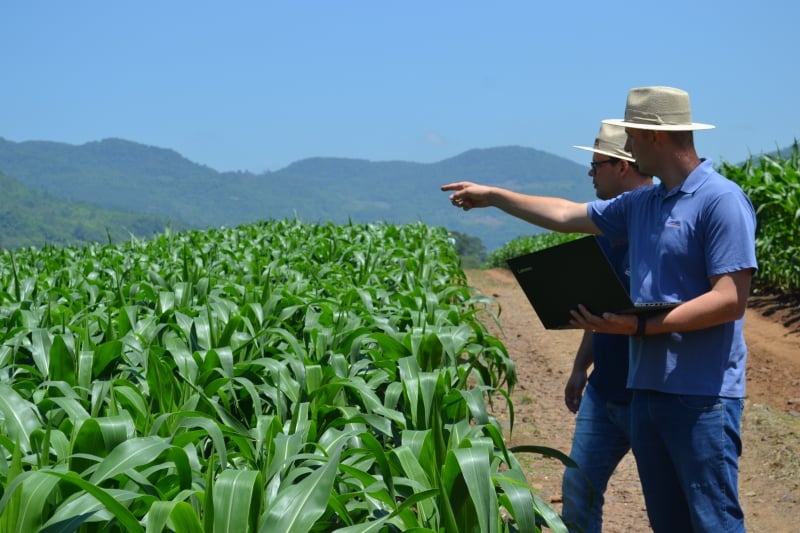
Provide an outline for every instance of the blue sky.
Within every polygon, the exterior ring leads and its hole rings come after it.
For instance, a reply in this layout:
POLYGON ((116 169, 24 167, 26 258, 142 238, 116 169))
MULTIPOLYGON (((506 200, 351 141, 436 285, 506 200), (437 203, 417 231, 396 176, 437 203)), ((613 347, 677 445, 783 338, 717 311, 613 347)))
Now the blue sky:
POLYGON ((275 171, 305 157, 324 156, 431 162, 451 157, 469 149, 509 145, 532 146, 585 164, 589 156, 571 145, 592 143, 601 119, 621 117, 629 88, 647 85, 670 85, 689 91, 695 121, 716 124, 716 129, 695 134, 700 155, 735 162, 749 155, 789 144, 800 135, 796 49, 800 3, 793 0, 762 0, 757 2, 669 1, 538 2, 534 1, 326 1, 82 0, 76 1, 4 0, 0 7, 0 136, 12 141, 47 140, 78 144, 113 137, 176 150, 190 160, 221 170, 275 171))

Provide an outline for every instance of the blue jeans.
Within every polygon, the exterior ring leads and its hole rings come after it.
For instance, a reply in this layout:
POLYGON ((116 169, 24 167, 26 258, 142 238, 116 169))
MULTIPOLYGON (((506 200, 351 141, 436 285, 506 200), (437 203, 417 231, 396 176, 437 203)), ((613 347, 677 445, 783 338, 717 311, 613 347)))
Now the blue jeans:
POLYGON ((602 531, 602 508, 604 501, 604 494, 610 477, 621 460, 630 448, 630 412, 629 405, 603 401, 590 383, 586 388, 578 411, 570 456, 581 468, 567 468, 562 479, 562 495, 563 499, 562 516, 570 531, 578 531, 586 533, 602 531))
POLYGON ((631 405, 632 429, 632 445, 642 485, 649 519, 654 532, 745 532, 743 512, 738 502, 738 459, 742 449, 740 425, 744 401, 740 399, 703 396, 670 394, 636 389, 631 405))

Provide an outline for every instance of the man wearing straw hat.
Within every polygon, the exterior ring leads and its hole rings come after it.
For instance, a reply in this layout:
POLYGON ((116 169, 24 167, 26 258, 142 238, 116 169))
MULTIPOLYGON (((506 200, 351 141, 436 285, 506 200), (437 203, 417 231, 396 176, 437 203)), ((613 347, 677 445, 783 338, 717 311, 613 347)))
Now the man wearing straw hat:
MULTIPOLYGON (((602 512, 605 492, 611 475, 630 448, 630 403, 631 393, 626 387, 628 367, 628 336, 596 333, 586 330, 577 351, 572 370, 565 388, 565 402, 569 410, 577 414, 570 456, 580 468, 566 468, 562 479, 563 519, 570 529, 590 533, 599 533, 602 529, 602 512), (587 373, 590 366, 592 371, 587 380, 587 373)), ((593 152, 589 173, 599 199, 608 199, 641 186, 652 185, 652 177, 640 172, 630 153, 625 150, 626 134, 623 127, 602 124, 593 146, 574 146, 576 148, 593 152)), ((613 244, 603 237, 597 237, 624 285, 629 286, 627 244, 613 244)))
POLYGON ((744 531, 744 519, 738 496, 738 458, 741 452, 740 426, 745 386, 746 347, 742 326, 752 277, 757 267, 755 252, 755 214, 751 202, 738 186, 715 171, 710 161, 699 158, 694 147, 693 132, 714 127, 692 121, 688 93, 671 87, 640 87, 629 91, 624 119, 606 121, 626 128, 629 149, 642 172, 660 177, 660 185, 639 188, 612 199, 581 204, 558 198, 529 196, 493 187, 464 182, 443 185, 453 205, 464 209, 493 206, 539 226, 558 231, 602 234, 614 242, 628 242, 630 258, 630 293, 635 302, 667 300, 684 302, 671 310, 648 318, 613 314, 591 315, 582 305, 573 314, 573 324, 588 330, 630 335, 630 364, 627 385, 633 392, 631 404, 631 439, 651 525, 656 532, 697 531, 744 531))

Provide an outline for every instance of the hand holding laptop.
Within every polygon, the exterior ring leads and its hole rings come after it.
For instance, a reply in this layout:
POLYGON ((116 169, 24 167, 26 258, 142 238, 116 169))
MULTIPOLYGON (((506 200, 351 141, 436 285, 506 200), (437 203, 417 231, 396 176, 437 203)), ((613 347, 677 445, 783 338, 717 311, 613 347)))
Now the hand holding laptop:
POLYGON ((573 328, 594 329, 605 332, 630 334, 631 319, 624 316, 616 317, 611 315, 652 314, 676 307, 681 302, 658 302, 634 303, 595 237, 587 236, 538 251, 509 259, 507 263, 546 329, 568 329, 573 328))

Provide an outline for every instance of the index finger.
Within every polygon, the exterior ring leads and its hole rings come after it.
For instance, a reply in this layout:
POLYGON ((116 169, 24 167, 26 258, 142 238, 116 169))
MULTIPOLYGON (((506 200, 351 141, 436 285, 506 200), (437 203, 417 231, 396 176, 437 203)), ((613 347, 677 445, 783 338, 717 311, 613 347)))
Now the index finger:
POLYGON ((464 183, 466 182, 456 182, 452 183, 441 186, 441 190, 443 191, 460 190, 464 188, 466 184, 464 183))

